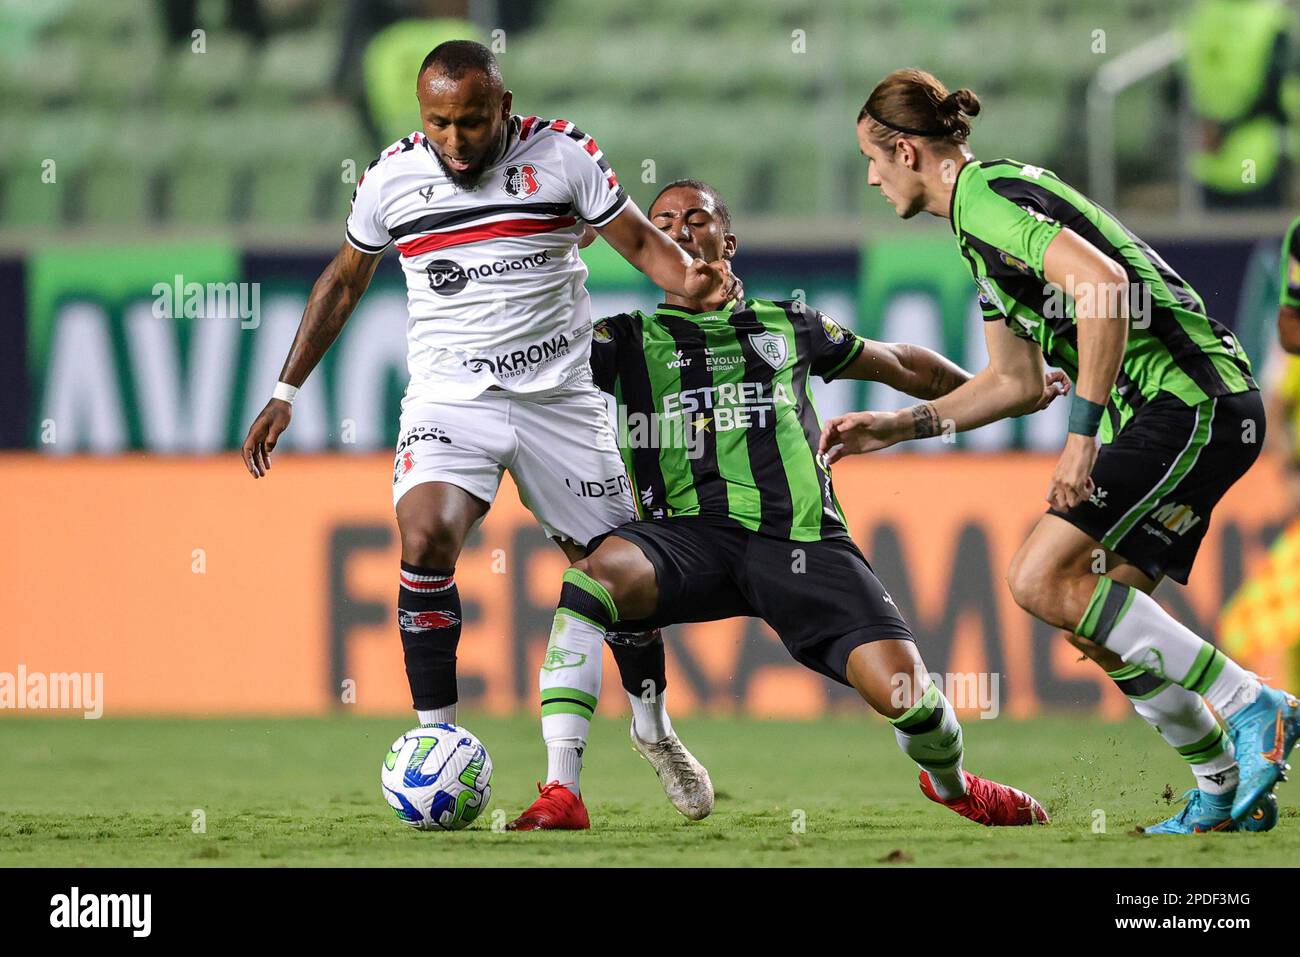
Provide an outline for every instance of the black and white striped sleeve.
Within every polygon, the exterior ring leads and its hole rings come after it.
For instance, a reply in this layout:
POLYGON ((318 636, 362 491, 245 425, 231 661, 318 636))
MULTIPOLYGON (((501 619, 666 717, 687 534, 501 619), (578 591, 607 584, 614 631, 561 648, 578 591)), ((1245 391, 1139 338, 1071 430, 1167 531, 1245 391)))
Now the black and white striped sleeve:
POLYGON ((608 224, 623 210, 628 201, 628 197, 612 168, 594 139, 565 120, 555 120, 550 125, 551 130, 559 135, 557 145, 576 211, 585 221, 598 228, 608 224))
POLYGON ((346 239, 349 244, 364 253, 381 254, 393 240, 381 220, 380 176, 375 173, 371 164, 358 183, 354 191, 349 215, 346 222, 346 239))

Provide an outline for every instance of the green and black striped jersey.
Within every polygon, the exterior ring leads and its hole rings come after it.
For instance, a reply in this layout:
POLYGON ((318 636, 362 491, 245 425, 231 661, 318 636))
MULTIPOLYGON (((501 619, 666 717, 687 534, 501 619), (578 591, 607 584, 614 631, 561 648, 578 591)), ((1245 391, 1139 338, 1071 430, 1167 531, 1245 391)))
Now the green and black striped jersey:
POLYGON ((1037 342, 1048 359, 1074 377, 1078 377, 1077 326, 1074 318, 1075 290, 1051 285, 1045 280, 1043 262, 1046 248, 1063 227, 1068 227, 1123 267, 1129 277, 1130 326, 1126 350, 1101 429, 1101 441, 1108 442, 1142 405, 1164 391, 1193 406, 1210 398, 1255 390, 1250 361, 1234 334, 1207 314, 1202 299, 1157 253, 1110 214, 1045 169, 1008 160, 972 161, 961 167, 953 192, 949 219, 979 290, 985 320, 1004 320, 1016 335, 1037 342))
POLYGON ((830 381, 861 352, 863 340, 802 302, 750 299, 715 312, 699 313, 662 304, 654 313, 635 312, 602 319, 594 324, 591 362, 597 386, 617 399, 619 443, 641 517, 694 516, 733 521, 752 531, 802 542, 847 534, 828 470, 817 460, 820 425, 810 386, 811 374, 830 381))

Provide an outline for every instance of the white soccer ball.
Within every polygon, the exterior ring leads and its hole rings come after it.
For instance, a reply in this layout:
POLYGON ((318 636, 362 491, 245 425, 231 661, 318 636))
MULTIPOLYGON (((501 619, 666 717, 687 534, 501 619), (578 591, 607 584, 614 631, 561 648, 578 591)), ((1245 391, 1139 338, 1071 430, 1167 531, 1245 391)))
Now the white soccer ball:
POLYGON ((401 821, 418 829, 458 830, 469 826, 489 805, 491 794, 492 761, 483 744, 469 731, 456 725, 439 724, 418 727, 402 735, 392 745, 381 767, 381 784, 385 799, 401 821))

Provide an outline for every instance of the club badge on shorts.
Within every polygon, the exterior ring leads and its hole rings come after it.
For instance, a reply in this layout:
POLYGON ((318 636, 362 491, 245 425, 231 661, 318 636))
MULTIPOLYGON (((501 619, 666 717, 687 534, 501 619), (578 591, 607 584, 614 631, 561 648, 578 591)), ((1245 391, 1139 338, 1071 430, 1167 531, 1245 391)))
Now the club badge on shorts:
POLYGON ((394 468, 393 483, 395 485, 407 474, 413 470, 415 465, 415 459, 413 450, 406 450, 399 453, 395 460, 394 468))

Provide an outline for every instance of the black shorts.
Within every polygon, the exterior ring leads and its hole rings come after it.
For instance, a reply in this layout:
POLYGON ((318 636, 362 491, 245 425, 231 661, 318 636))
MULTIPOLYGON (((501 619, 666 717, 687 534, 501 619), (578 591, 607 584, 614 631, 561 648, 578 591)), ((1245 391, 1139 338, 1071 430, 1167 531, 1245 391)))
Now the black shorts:
POLYGON ((630 630, 741 617, 760 617, 772 628, 797 662, 846 685, 845 669, 849 655, 859 645, 882 639, 914 640, 909 627, 856 545, 847 536, 806 543, 761 535, 735 524, 694 517, 672 517, 628 523, 609 532, 638 546, 655 568, 659 594, 655 615, 641 623, 619 623, 630 630))
POLYGON ((1065 512, 1049 509, 1154 579, 1164 574, 1185 585, 1216 503, 1258 458, 1265 436, 1265 411, 1259 392, 1253 391, 1211 399, 1192 407, 1171 395, 1162 394, 1140 408, 1110 443, 1101 447, 1092 475, 1096 488, 1092 498, 1065 512))

